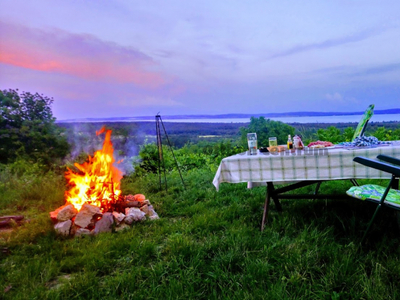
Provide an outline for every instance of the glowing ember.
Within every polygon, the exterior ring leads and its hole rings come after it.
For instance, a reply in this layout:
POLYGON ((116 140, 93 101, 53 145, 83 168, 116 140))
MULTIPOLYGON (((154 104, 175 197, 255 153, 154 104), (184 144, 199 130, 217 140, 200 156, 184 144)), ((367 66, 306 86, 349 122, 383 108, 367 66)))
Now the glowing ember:
POLYGON ((100 131, 96 132, 97 135, 106 132, 102 150, 95 151, 93 158, 89 154, 88 161, 81 165, 77 163, 73 164, 81 172, 75 173, 70 169, 66 172, 65 176, 72 188, 65 193, 66 201, 74 205, 77 210, 81 209, 82 205, 86 203, 100 207, 103 212, 108 210, 118 201, 121 194, 120 185, 120 180, 122 177, 122 172, 112 165, 116 161, 113 157, 113 148, 111 140, 111 130, 107 130, 103 127, 100 131))

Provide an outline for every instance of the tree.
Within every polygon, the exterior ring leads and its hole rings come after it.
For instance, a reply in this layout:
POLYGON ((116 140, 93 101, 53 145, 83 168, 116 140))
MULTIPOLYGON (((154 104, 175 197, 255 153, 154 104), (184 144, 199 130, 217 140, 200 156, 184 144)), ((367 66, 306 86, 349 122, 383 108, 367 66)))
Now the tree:
POLYGON ((267 120, 263 117, 256 118, 251 116, 250 124, 246 127, 240 127, 242 145, 243 144, 247 149, 247 133, 251 133, 253 132, 257 133, 258 146, 267 147, 269 142, 268 141, 269 137, 277 137, 278 144, 286 144, 289 134, 293 135, 295 131, 293 127, 289 125, 279 121, 275 121, 268 119, 267 120))
POLYGON ((63 129, 55 124, 55 119, 52 113, 51 106, 53 99, 37 93, 33 94, 26 92, 18 93, 18 90, 0 90, 0 162, 4 163, 15 160, 19 156, 24 156, 36 161, 41 159, 44 163, 48 163, 54 159, 64 157, 69 151, 69 146, 63 134, 63 129))

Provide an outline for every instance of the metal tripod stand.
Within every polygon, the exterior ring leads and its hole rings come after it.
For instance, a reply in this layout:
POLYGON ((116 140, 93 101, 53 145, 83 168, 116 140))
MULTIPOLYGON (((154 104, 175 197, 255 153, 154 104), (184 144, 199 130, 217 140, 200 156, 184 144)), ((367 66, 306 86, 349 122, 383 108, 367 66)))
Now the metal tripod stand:
POLYGON ((164 174, 164 178, 165 188, 167 192, 167 184, 166 175, 165 160, 164 162, 162 143, 160 124, 162 125, 168 144, 168 145, 173 157, 179 173, 184 189, 186 189, 186 187, 184 183, 180 169, 175 156, 170 142, 163 122, 161 117, 158 113, 155 117, 156 125, 157 144, 158 152, 158 167, 159 179, 160 191, 162 187, 161 172, 161 163, 163 168, 164 174))

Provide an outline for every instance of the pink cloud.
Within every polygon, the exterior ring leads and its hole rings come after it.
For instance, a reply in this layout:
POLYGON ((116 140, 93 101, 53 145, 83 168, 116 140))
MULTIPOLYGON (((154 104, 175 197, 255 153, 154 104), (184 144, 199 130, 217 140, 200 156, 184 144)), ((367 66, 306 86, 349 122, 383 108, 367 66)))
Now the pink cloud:
POLYGON ((0 63, 7 64, 24 68, 45 72, 65 74, 95 81, 114 81, 120 83, 132 83, 145 88, 157 88, 166 84, 170 80, 164 75, 153 70, 157 68, 157 64, 148 56, 139 51, 129 47, 123 47, 114 43, 103 41, 91 35, 75 34, 56 29, 46 31, 24 27, 19 25, 9 24, 0 21, 0 63))

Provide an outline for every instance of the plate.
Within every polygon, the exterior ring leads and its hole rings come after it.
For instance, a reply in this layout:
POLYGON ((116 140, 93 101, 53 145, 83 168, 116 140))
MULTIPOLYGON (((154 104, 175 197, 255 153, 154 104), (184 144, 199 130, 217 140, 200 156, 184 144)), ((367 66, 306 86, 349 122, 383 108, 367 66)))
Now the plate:
MULTIPOLYGON (((286 150, 287 150, 287 146, 285 145, 278 145, 277 147, 276 145, 277 151, 274 152, 282 152, 286 150)), ((267 148, 270 153, 275 153, 270 151, 270 147, 267 147, 267 148)))
POLYGON ((313 146, 309 147, 308 146, 305 148, 312 149, 331 149, 335 148, 335 145, 326 147, 325 146, 323 147, 317 147, 313 146))

